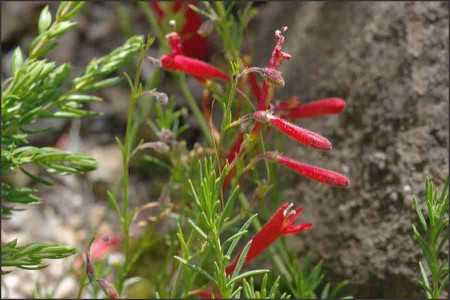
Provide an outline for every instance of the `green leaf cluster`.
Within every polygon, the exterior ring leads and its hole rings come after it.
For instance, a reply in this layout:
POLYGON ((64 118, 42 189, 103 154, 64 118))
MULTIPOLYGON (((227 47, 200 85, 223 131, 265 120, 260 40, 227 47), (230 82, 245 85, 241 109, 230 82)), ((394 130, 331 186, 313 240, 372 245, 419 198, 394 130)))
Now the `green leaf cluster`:
MULTIPOLYGON (((45 118, 59 118, 68 119, 98 114, 85 108, 87 103, 99 101, 103 99, 87 93, 118 83, 119 78, 112 75, 127 63, 140 48, 143 40, 143 36, 133 36, 122 45, 104 57, 93 59, 79 76, 74 78, 71 75, 71 66, 68 62, 59 65, 42 57, 57 46, 58 39, 74 28, 77 23, 70 20, 79 13, 86 3, 71 1, 60 3, 54 19, 47 6, 42 10, 38 23, 38 35, 31 44, 28 57, 24 57, 22 50, 18 47, 13 53, 11 66, 12 76, 2 83, 1 130, 2 130, 1 173, 2 177, 19 171, 39 183, 50 185, 51 182, 39 175, 34 175, 27 171, 25 165, 32 164, 38 166, 41 171, 57 175, 80 174, 97 169, 97 161, 83 154, 47 147, 39 148, 28 144, 28 136, 46 131, 49 129, 37 130, 30 129, 32 125, 45 118)), ((16 267, 26 269, 36 269, 44 267, 42 260, 46 258, 62 258, 75 253, 73 248, 56 244, 33 244, 16 248, 16 240, 2 245, 2 253, 1 262, 3 267, 16 267)), ((33 188, 27 187, 18 188, 2 180, 2 198, 1 207, 3 219, 11 218, 14 210, 19 210, 21 205, 40 203, 33 188)))
MULTIPOLYGON (((2 267, 15 267, 28 270, 35 270, 45 268, 46 266, 43 261, 45 259, 58 259, 67 257, 76 253, 78 249, 57 243, 35 243, 24 246, 17 246, 17 239, 10 242, 2 244, 1 253, 2 256, 1 261, 2 267)), ((12 271, 4 271, 2 268, 2 275, 12 271)))
POLYGON ((449 181, 448 177, 444 188, 438 198, 438 189, 433 187, 431 180, 427 177, 425 190, 426 196, 426 215, 423 214, 419 200, 413 195, 413 203, 415 210, 420 222, 422 234, 414 224, 412 226, 414 234, 423 252, 428 272, 427 272, 423 263, 419 262, 421 278, 415 282, 424 290, 427 298, 436 299, 440 297, 446 289, 449 283, 449 268, 447 258, 441 259, 440 256, 442 251, 448 243, 449 234, 448 229, 448 224, 449 220, 448 213, 449 198, 448 191, 449 181))

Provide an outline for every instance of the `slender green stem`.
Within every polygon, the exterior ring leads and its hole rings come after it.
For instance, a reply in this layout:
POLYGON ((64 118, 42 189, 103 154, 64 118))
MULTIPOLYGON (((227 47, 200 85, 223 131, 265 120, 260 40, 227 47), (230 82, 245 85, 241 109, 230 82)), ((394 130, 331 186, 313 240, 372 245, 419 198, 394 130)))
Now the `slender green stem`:
POLYGON ((165 35, 160 26, 157 20, 149 6, 147 2, 141 1, 143 2, 138 2, 138 3, 143 10, 146 17, 152 28, 155 32, 157 40, 158 40, 159 46, 162 51, 168 51, 168 47, 167 43, 165 39, 165 35))
POLYGON ((212 136, 211 131, 205 119, 203 114, 199 108, 193 96, 187 86, 185 74, 175 74, 176 79, 179 87, 183 95, 187 101, 189 107, 193 113, 197 120, 203 133, 207 139, 209 144, 213 147, 214 145, 212 136))
MULTIPOLYGON (((170 298, 172 298, 172 299, 176 298, 176 293, 178 290, 179 281, 181 280, 181 276, 180 275, 182 267, 182 265, 180 262, 179 264, 176 275, 175 284, 172 290, 170 298)), ((193 238, 193 232, 192 230, 186 243, 188 250, 190 245, 193 238)), ((199 219, 199 215, 197 215, 197 219, 196 217, 195 223, 198 223, 199 219)))
POLYGON ((129 213, 129 165, 132 151, 134 126, 133 118, 137 100, 140 96, 140 73, 141 75, 143 61, 146 53, 152 42, 147 42, 147 44, 141 48, 141 51, 138 66, 133 83, 132 83, 130 94, 130 105, 128 113, 125 141, 123 147, 123 201, 123 213, 122 211, 124 241, 125 245, 124 254, 125 252, 125 261, 119 278, 118 291, 121 295, 123 287, 123 283, 129 270, 130 254, 130 245, 129 230, 130 226, 129 213))
POLYGON ((233 41, 230 34, 227 17, 223 2, 217 1, 219 2, 215 2, 216 6, 219 16, 218 25, 220 25, 222 34, 223 41, 225 45, 226 50, 227 49, 230 56, 233 61, 237 61, 238 55, 237 50, 234 45, 233 41))

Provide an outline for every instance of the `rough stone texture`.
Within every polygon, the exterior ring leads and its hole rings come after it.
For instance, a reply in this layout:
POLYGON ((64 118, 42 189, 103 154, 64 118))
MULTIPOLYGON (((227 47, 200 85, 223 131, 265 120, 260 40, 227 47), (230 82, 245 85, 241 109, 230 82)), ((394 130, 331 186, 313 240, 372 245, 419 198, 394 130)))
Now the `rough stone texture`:
POLYGON ((392 2, 304 3, 285 2, 268 4, 260 8, 260 15, 252 24, 256 64, 264 65, 270 55, 269 41, 275 41, 273 34, 275 29, 287 25, 285 51, 293 56, 292 60, 283 64, 282 69, 286 87, 276 92, 276 98, 286 99, 296 94, 306 102, 335 95, 347 99, 347 108, 342 115, 296 122, 331 139, 334 147, 330 153, 320 153, 286 142, 284 152, 289 156, 347 174, 352 182, 349 189, 335 189, 301 178, 284 169, 279 169, 296 187, 286 192, 286 199, 295 201, 305 207, 304 221, 314 221, 314 229, 293 242, 303 254, 309 251, 315 260, 323 259, 327 274, 336 280, 348 278, 352 281, 352 294, 358 297, 417 297, 421 295, 413 281, 419 274, 418 263, 421 253, 412 234, 411 223, 417 223, 412 206, 412 194, 423 196, 425 177, 429 176, 439 186, 448 175, 449 76, 448 71, 448 4, 436 2, 392 2))

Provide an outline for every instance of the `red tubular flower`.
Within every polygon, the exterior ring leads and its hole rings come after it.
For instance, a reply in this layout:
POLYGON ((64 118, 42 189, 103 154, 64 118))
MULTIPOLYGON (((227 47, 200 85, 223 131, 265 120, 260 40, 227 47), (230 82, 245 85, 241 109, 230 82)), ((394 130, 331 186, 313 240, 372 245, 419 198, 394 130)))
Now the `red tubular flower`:
POLYGON ((347 103, 343 99, 337 98, 328 98, 293 107, 286 109, 280 108, 274 108, 277 110, 285 110, 286 112, 280 116, 284 118, 296 119, 301 118, 310 118, 323 115, 337 114, 343 111, 347 103))
POLYGON ((276 161, 282 164, 299 174, 306 177, 319 182, 336 187, 347 187, 350 183, 348 178, 343 175, 333 171, 320 168, 285 157, 272 152, 266 152, 264 157, 277 160, 276 161))
MULTIPOLYGON (((246 257, 245 262, 246 263, 252 260, 265 250, 267 247, 280 237, 284 235, 295 234, 312 227, 311 223, 303 224, 294 224, 294 222, 300 215, 303 209, 299 208, 291 210, 293 203, 286 202, 278 209, 272 217, 252 239, 251 245, 246 257)), ((242 252, 242 249, 233 262, 226 267, 226 273, 227 275, 231 274, 234 270, 242 252)))
POLYGON ((220 70, 213 66, 205 62, 192 58, 182 55, 164 55, 161 59, 162 64, 164 69, 171 71, 177 71, 186 73, 190 75, 196 76, 201 78, 200 81, 203 81, 203 78, 206 77, 223 80, 229 80, 229 75, 220 70))
POLYGON ((256 119, 260 121, 264 121, 269 123, 293 139, 309 147, 320 150, 330 150, 332 147, 331 142, 324 137, 316 133, 309 131, 291 123, 282 119, 271 114, 266 111, 259 111, 247 115, 238 120, 231 124, 231 126, 237 125, 237 124, 250 118, 252 119, 256 119))
POLYGON ((200 60, 183 55, 183 54, 180 42, 180 38, 178 34, 173 32, 169 34, 168 33, 167 37, 172 50, 172 53, 161 56, 161 62, 162 66, 165 70, 172 71, 177 71, 186 73, 195 77, 200 81, 204 82, 206 77, 211 78, 223 80, 229 80, 230 76, 222 71, 211 65, 207 63, 200 60))
MULTIPOLYGON (((287 27, 283 27, 281 31, 276 29, 275 35, 277 42, 275 46, 268 64, 266 68, 271 68, 278 71, 280 67, 283 60, 290 60, 292 56, 282 51, 281 50, 284 43, 284 37, 281 33, 287 30, 287 27)), ((265 110, 269 103, 270 99, 268 99, 269 91, 269 84, 267 80, 264 80, 261 90, 260 96, 258 99, 258 110, 265 110)))

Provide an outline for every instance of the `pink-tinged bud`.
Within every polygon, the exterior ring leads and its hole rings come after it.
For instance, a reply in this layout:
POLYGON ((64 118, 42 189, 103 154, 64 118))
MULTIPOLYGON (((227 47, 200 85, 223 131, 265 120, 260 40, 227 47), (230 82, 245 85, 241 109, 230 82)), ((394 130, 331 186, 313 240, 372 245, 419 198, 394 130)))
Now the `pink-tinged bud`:
POLYGON ((97 281, 100 287, 103 291, 109 298, 110 299, 118 299, 119 297, 118 293, 114 286, 106 280, 104 279, 97 279, 97 281))
POLYGON ((158 137, 165 143, 171 143, 175 141, 172 131, 168 130, 170 129, 163 128, 160 132, 157 133, 158 137))
POLYGON ((182 55, 174 55, 170 54, 168 55, 163 55, 161 59, 162 65, 165 70, 183 72, 193 76, 200 77, 204 81, 205 77, 228 81, 230 78, 230 76, 222 71, 211 65, 205 62, 192 58, 182 55))
POLYGON ((150 57, 152 56, 148 56, 146 57, 150 62, 151 64, 157 67, 161 67, 160 68, 163 66, 161 60, 156 58, 150 57))
MULTIPOLYGON (((246 263, 252 260, 265 250, 269 246, 279 238, 284 235, 288 235, 298 233, 304 230, 311 228, 312 224, 308 223, 304 224, 294 224, 295 220, 299 217, 303 209, 302 208, 292 209, 294 203, 288 203, 286 202, 279 208, 268 222, 264 225, 260 231, 253 236, 251 245, 246 257, 245 262, 246 263)), ((226 267, 226 274, 230 275, 234 270, 242 252, 242 249, 233 262, 226 267)))
POLYGON ((95 280, 96 272, 95 266, 93 264, 90 258, 90 254, 89 251, 85 251, 84 256, 85 254, 86 264, 86 274, 89 279, 91 283, 95 280))
POLYGON ((239 77, 245 74, 252 73, 257 73, 261 74, 264 78, 265 79, 273 85, 277 87, 283 87, 285 83, 283 78, 282 78, 281 74, 278 70, 271 68, 252 67, 248 68, 247 68, 237 76, 239 77))
POLYGON ((210 35, 213 32, 215 23, 216 23, 216 20, 211 20, 211 19, 203 22, 200 26, 197 31, 197 34, 202 37, 206 37, 210 35))
POLYGON ((281 117, 293 119, 304 118, 310 118, 323 115, 337 114, 343 111, 347 103, 342 99, 338 98, 329 98, 320 100, 297 106, 292 108, 286 109, 286 112, 281 117))
POLYGON ((165 93, 156 91, 156 89, 152 89, 152 90, 143 91, 140 95, 141 96, 148 95, 153 96, 157 99, 156 100, 164 104, 167 104, 168 102, 168 95, 165 93))
POLYGON ((309 147, 320 150, 331 150, 332 147, 331 142, 324 137, 316 133, 309 131, 291 123, 273 115, 266 111, 258 111, 252 114, 246 115, 229 125, 234 126, 248 119, 255 119, 267 122, 271 124, 279 130, 287 135, 293 139, 309 147))
POLYGON ((274 159, 279 163, 284 165, 299 174, 306 177, 319 182, 336 187, 347 187, 350 183, 348 178, 343 175, 333 171, 320 168, 288 158, 277 154, 272 152, 266 152, 264 156, 267 158, 274 159))
POLYGON ((140 150, 146 149, 150 149, 149 148, 154 150, 157 152, 162 153, 166 153, 170 151, 170 147, 165 143, 160 141, 157 141, 153 142, 149 142, 141 144, 139 147, 140 150))

